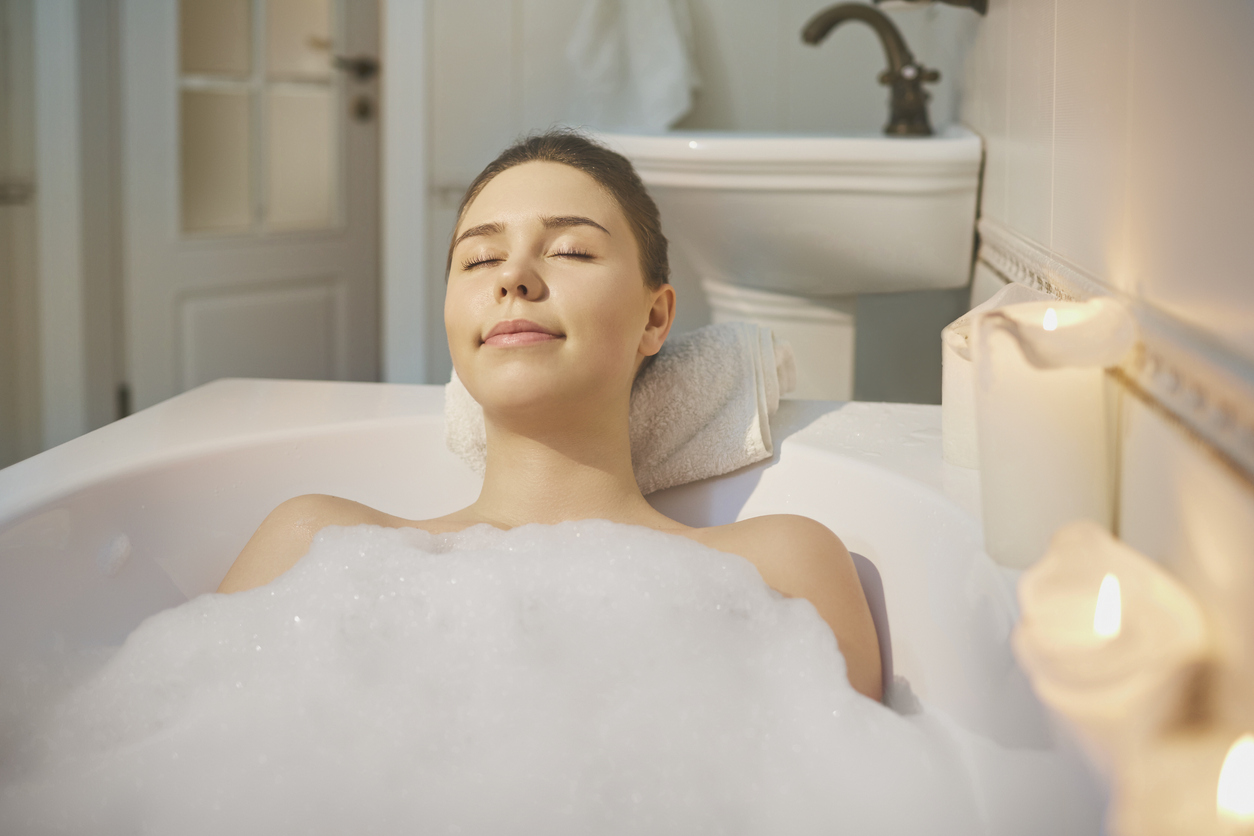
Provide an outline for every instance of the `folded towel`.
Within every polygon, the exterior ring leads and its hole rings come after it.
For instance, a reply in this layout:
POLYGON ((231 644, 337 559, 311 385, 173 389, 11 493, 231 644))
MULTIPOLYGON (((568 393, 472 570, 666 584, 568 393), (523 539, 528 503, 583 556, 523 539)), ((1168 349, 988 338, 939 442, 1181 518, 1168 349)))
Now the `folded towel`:
MULTIPOLYGON (((774 337, 769 329, 746 323, 735 322, 712 325, 670 339, 636 379, 631 398, 630 427, 633 466, 642 494, 728 472, 774 455, 768 418, 777 410, 780 396, 796 388, 795 362, 790 345, 774 337)), ((454 373, 445 391, 446 444, 481 476, 485 471, 486 437, 482 410, 454 373)))

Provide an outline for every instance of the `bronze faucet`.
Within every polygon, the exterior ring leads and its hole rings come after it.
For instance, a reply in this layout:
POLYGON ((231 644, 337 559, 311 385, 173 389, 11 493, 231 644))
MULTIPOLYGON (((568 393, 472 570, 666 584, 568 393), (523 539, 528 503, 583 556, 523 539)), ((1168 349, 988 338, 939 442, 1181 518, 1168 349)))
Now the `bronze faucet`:
POLYGON ((916 62, 898 29, 887 16, 876 8, 859 3, 842 3, 820 12, 807 23, 802 33, 803 42, 816 46, 835 28, 848 20, 859 20, 871 26, 880 38, 890 66, 878 76, 880 83, 891 87, 890 119, 884 130, 885 134, 900 136, 927 136, 932 134, 927 107, 929 95, 922 87, 923 82, 935 82, 941 77, 938 71, 925 68, 916 62))

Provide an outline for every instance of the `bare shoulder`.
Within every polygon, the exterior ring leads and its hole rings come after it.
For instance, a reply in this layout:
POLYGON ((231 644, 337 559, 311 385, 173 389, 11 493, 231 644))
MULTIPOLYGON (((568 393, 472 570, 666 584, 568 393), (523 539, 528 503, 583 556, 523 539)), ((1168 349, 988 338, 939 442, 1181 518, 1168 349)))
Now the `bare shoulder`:
POLYGON ((776 514, 751 518, 722 527, 735 536, 748 536, 756 540, 764 539, 768 542, 786 542, 800 545, 809 544, 818 547, 835 547, 844 551, 844 545, 837 535, 824 525, 811 518, 793 514, 776 514))
POLYGON ((286 500, 270 512, 247 543, 216 591, 226 593, 246 590, 268 583, 290 568, 305 554, 318 531, 327 526, 350 526, 366 524, 394 527, 410 526, 428 528, 423 522, 413 521, 391 515, 354 501, 324 494, 306 494, 286 500))
POLYGON ((756 517, 725 525, 693 530, 688 536, 714 548, 739 554, 752 562, 762 571, 769 571, 773 574, 816 560, 821 561, 848 557, 848 551, 838 536, 824 525, 810 518, 798 515, 781 514, 756 517))
POLYGON ((785 595, 809 600, 832 629, 846 661, 850 682, 860 692, 874 699, 880 699, 882 690, 878 640, 868 605, 849 552, 838 536, 819 522, 800 515, 768 515, 710 528, 690 530, 686 535, 713 548, 739 555, 752 562, 768 585, 785 595))
POLYGON ((359 502, 340 497, 323 494, 307 494, 288 499, 275 508, 267 517, 263 525, 284 525, 310 528, 315 531, 328 525, 382 524, 393 517, 359 502))

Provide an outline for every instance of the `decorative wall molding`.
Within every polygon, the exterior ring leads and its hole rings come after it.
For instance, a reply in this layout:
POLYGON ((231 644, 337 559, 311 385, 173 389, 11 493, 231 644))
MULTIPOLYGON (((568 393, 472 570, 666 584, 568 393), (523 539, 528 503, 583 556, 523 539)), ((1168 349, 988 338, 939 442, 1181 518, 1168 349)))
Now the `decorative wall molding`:
POLYGON ((988 219, 981 219, 978 225, 980 237, 979 259, 1008 280, 1027 285, 1064 300, 1081 301, 1098 295, 1110 295, 1110 291, 1099 281, 1058 258, 1051 252, 1008 228, 988 219))
POLYGON ((1079 301, 1101 295, 1120 298, 1137 319, 1141 338, 1136 350, 1112 375, 1131 393, 1159 411, 1209 449, 1248 482, 1254 484, 1254 363, 1223 345, 1202 330, 1182 322, 1140 300, 1119 293, 1043 247, 996 222, 983 218, 979 223, 980 242, 978 260, 1007 280, 1031 286, 1061 299, 1079 301))

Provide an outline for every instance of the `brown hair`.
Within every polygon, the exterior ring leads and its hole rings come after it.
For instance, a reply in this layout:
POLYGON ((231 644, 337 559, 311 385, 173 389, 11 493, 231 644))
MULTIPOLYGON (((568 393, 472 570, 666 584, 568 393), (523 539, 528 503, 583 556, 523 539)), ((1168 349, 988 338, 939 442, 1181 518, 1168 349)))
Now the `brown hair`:
MULTIPOLYGON (((668 244, 662 233, 658 209, 632 165, 626 158, 574 130, 558 129, 526 137, 505 150, 479 174, 469 187, 459 206, 454 234, 467 208, 490 181, 499 174, 514 166, 533 161, 558 163, 570 166, 590 176, 616 200, 626 219, 637 243, 642 271, 647 286, 656 289, 669 281, 668 244)), ((450 243, 446 273, 451 269, 454 237, 450 243)))

